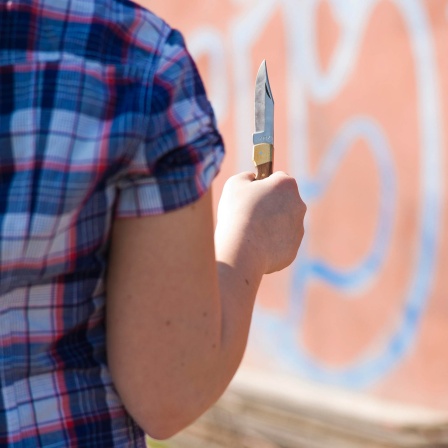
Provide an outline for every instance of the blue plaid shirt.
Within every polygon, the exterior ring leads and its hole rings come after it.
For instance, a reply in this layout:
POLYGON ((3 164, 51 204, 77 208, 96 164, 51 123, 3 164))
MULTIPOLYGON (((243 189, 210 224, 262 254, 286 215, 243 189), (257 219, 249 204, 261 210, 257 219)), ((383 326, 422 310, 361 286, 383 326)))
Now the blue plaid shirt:
POLYGON ((208 189, 217 172, 223 156, 223 148, 204 89, 181 35, 151 13, 126 0, 0 0, 0 447, 144 447, 144 434, 126 413, 112 383, 107 364, 105 345, 105 313, 106 295, 104 283, 111 223, 115 218, 144 216, 166 212, 196 200, 208 189))

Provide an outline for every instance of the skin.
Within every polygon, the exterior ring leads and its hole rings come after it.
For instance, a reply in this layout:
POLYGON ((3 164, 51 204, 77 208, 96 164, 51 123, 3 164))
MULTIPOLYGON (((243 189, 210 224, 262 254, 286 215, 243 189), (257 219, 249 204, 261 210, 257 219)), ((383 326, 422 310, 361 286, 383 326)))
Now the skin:
POLYGON ((283 269, 294 260, 303 236, 303 221, 306 208, 300 197, 296 180, 278 171, 267 179, 255 182, 253 173, 243 173, 231 178, 226 182, 219 205, 217 226, 214 233, 211 193, 205 195, 194 204, 166 214, 143 218, 121 219, 114 222, 107 286, 107 347, 110 370, 118 392, 126 409, 147 434, 159 440, 170 437, 190 424, 211 406, 223 393, 239 366, 246 346, 255 297, 263 275, 283 269))

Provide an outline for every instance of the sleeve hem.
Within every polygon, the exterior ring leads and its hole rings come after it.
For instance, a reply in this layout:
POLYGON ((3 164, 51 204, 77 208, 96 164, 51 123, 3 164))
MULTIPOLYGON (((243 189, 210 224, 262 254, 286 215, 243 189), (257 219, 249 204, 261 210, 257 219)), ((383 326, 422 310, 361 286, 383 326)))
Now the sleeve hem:
POLYGON ((124 188, 119 191, 120 198, 115 211, 115 218, 128 218, 143 217, 161 214, 181 208, 190 204, 198 200, 209 190, 214 179, 219 172, 221 163, 224 155, 223 151, 218 154, 211 154, 210 160, 200 168, 201 170, 187 176, 182 173, 180 177, 176 177, 174 173, 170 177, 156 179, 151 177, 145 178, 135 179, 124 188))

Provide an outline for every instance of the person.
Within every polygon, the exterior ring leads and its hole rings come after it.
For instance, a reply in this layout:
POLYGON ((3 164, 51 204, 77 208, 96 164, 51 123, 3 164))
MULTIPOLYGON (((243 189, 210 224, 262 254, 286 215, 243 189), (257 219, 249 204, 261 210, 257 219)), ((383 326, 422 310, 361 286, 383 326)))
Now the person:
POLYGON ((296 256, 303 234, 304 206, 294 179, 278 171, 265 180, 255 182, 253 173, 242 173, 230 178, 224 186, 214 230, 210 187, 223 159, 223 146, 205 90, 181 34, 151 12, 127 0, 11 0, 0 4, 0 447, 144 447, 144 432, 162 440, 186 427, 220 397, 237 369, 245 348, 255 296, 263 275, 287 267, 296 256))

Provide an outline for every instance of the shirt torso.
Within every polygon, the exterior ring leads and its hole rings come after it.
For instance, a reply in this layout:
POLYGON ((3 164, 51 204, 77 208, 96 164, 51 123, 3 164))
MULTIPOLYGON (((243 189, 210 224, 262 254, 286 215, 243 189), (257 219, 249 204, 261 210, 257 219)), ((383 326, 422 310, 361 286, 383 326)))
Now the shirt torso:
POLYGON ((104 318, 106 301, 105 278, 111 222, 118 217, 131 217, 163 212, 194 200, 203 193, 216 173, 222 154, 221 143, 202 87, 183 47, 182 39, 162 21, 147 11, 127 1, 7 1, 0 0, 0 424, 0 446, 20 447, 115 446, 144 446, 143 434, 126 413, 115 390, 107 367, 104 318), (176 71, 183 66, 184 79, 178 79, 176 71), (173 189, 173 178, 180 187, 173 189), (199 118, 191 125, 191 116, 199 118))

